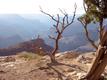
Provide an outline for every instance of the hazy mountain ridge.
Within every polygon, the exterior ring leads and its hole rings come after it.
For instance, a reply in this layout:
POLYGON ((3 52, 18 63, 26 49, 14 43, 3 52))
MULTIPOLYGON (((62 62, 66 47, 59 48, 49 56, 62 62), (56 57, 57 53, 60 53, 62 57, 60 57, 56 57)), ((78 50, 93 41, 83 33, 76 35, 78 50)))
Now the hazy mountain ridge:
POLYGON ((15 45, 24 41, 19 35, 14 35, 14 36, 3 38, 0 39, 0 48, 5 48, 9 47, 13 45, 15 45))
MULTIPOLYGON (((69 33, 69 36, 65 36, 59 41, 60 51, 64 51, 75 50, 84 52, 89 51, 93 51, 92 46, 89 46, 89 43, 84 32, 78 32, 78 33, 74 35, 71 34, 71 37, 69 33), (82 47, 83 46, 85 47, 82 47)), ((98 39, 98 32, 93 30, 89 30, 90 38, 91 36, 92 40, 97 41, 98 39)), ((52 47, 54 44, 53 40, 49 39, 48 40, 47 38, 46 43, 48 43, 49 46, 49 43, 52 47)))
MULTIPOLYGON (((28 15, 24 16, 24 17, 19 15, 13 14, 6 14, 2 15, 1 13, 0 18, 0 34, 1 38, 0 41, 1 39, 0 47, 2 48, 15 45, 18 43, 26 41, 29 41, 36 38, 39 33, 41 37, 45 40, 47 44, 53 46, 53 41, 48 38, 48 34, 49 35, 55 34, 54 30, 51 29, 53 28, 49 26, 53 24, 51 23, 53 23, 49 17, 42 15, 33 15, 33 19, 28 18, 27 19, 28 15), (17 35, 17 38, 13 36, 16 35, 17 35), (9 36, 9 41, 8 39, 9 36), (2 41, 3 38, 3 43, 2 41)), ((88 41, 87 41, 85 36, 84 33, 83 29, 82 24, 75 19, 74 23, 67 28, 63 34, 63 37, 61 41, 60 39, 60 51, 73 50, 74 50, 82 46, 84 46, 88 44, 88 41)), ((92 34, 91 37, 95 40, 97 40, 97 32, 95 32, 96 28, 96 24, 90 24, 88 28, 90 30, 90 34, 92 34)))
POLYGON ((1 35, 8 37, 6 36, 11 36, 17 34, 15 35, 20 35, 22 38, 26 40, 27 38, 27 40, 30 39, 36 35, 34 34, 38 34, 37 33, 42 35, 43 34, 44 36, 43 32, 46 32, 47 29, 44 28, 48 27, 44 25, 46 24, 40 22, 40 21, 36 19, 34 20, 26 19, 18 15, 8 14, 10 15, 0 15, 0 36, 3 36, 1 35))

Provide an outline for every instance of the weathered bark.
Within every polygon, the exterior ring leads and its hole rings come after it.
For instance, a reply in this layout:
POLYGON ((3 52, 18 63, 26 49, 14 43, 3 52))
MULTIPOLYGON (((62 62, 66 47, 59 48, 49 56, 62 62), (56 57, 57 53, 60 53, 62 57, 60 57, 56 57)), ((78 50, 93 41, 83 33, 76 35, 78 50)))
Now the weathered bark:
POLYGON ((55 55, 50 55, 51 63, 57 63, 56 58, 55 60, 55 55))
MULTIPOLYGON (((87 80, 99 80, 100 77, 106 66, 107 62, 107 54, 105 54, 105 49, 100 47, 99 48, 97 52, 99 53, 95 59, 92 66, 87 75, 85 78, 87 80)), ((84 79, 83 78, 83 80, 84 80, 84 79)))
POLYGON ((58 50, 59 46, 58 47, 59 40, 59 36, 61 35, 58 35, 56 40, 55 43, 54 49, 50 55, 51 61, 52 63, 56 63, 57 62, 55 58, 55 55, 58 50))
POLYGON ((97 52, 95 52, 100 54, 96 55, 96 57, 91 68, 90 69, 87 76, 91 76, 97 67, 98 67, 99 63, 100 60, 102 55, 104 52, 104 48, 100 48, 102 47, 100 45, 99 48, 97 52))
POLYGON ((100 44, 96 53, 97 53, 97 55, 92 65, 92 66, 89 71, 86 77, 80 80, 99 80, 101 76, 101 75, 103 72, 107 64, 107 47, 106 49, 107 45, 107 31, 104 31, 103 34, 103 36, 100 44))
MULTIPOLYGON (((107 18, 106 13, 107 8, 106 3, 107 5, 107 0, 84 0, 84 5, 86 13, 86 14, 90 15, 88 16, 94 17, 93 19, 95 18, 97 20, 98 17, 99 19, 99 39, 100 41, 98 45, 99 45, 97 50, 96 53, 96 57, 88 73, 86 77, 80 80, 101 80, 100 78, 102 73, 103 73, 104 70, 107 64, 107 25, 104 31, 103 23, 103 19, 106 19, 107 18), (93 3, 96 8, 95 12, 93 14, 93 5, 92 5, 93 3), (91 16, 90 13, 90 12, 92 12, 91 16)), ((91 20, 92 21, 88 23, 90 23, 94 20, 91 20)))
POLYGON ((107 53, 106 53, 103 58, 100 62, 97 67, 93 73, 93 75, 92 75, 87 79, 90 80, 99 80, 101 76, 101 75, 103 72, 107 64, 107 53))

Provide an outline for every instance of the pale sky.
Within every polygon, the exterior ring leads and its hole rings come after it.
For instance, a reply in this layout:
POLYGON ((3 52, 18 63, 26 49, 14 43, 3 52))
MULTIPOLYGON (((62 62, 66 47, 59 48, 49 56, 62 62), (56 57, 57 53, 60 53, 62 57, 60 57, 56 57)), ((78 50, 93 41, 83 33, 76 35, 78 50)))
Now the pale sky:
POLYGON ((13 13, 18 14, 37 14, 41 13, 39 7, 40 6, 42 7, 44 11, 54 14, 57 13, 59 13, 58 10, 59 12, 58 8, 66 10, 66 12, 72 14, 72 13, 74 10, 74 5, 76 2, 77 6, 77 14, 81 14, 84 13, 83 7, 82 5, 82 1, 84 0, 0 0, 0 14, 8 13, 6 14, 10 13, 15 14, 13 13))

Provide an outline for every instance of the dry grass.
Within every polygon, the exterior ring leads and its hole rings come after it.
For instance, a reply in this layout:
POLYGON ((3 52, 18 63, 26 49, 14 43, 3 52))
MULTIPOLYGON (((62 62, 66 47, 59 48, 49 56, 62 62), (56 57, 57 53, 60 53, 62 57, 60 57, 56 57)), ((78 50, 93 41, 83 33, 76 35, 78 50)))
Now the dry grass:
POLYGON ((20 58, 27 60, 40 59, 41 59, 41 56, 37 54, 25 52, 21 52, 23 53, 19 53, 18 56, 20 58))

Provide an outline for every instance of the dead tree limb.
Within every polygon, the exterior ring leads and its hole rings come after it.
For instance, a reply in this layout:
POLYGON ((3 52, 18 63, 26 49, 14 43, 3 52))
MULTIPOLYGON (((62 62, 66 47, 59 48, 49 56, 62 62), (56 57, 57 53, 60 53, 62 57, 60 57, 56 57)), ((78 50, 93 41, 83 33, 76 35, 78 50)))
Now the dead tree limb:
POLYGON ((74 21, 76 13, 76 9, 77 7, 75 3, 75 7, 74 5, 75 9, 73 16, 71 21, 68 15, 65 11, 60 10, 63 15, 62 19, 59 15, 58 13, 56 17, 55 17, 50 14, 46 12, 44 12, 41 8, 41 12, 45 14, 51 18, 52 20, 56 22, 57 23, 53 25, 55 29, 57 34, 56 33, 56 37, 49 36, 49 38, 53 39, 55 41, 54 48, 51 54, 50 53, 51 62, 54 63, 52 62, 57 62, 55 58, 55 54, 56 54, 59 48, 59 41, 62 37, 62 35, 65 29, 71 25, 74 21))
POLYGON ((82 24, 85 31, 85 34, 88 40, 91 44, 97 51, 98 47, 95 43, 91 38, 89 35, 89 32, 87 28, 88 26, 88 24, 84 24, 80 19, 78 19, 82 24))

